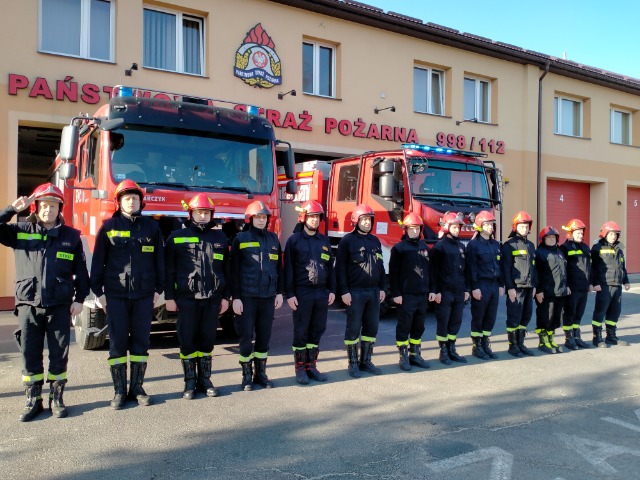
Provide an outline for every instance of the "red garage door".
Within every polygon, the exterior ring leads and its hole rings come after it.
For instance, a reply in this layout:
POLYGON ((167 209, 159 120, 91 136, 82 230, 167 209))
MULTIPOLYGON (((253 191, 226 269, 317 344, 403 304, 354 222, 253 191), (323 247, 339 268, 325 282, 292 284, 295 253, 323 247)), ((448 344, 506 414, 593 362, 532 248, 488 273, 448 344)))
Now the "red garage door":
POLYGON ((555 227, 560 233, 560 244, 566 240, 566 233, 560 228, 573 218, 577 218, 583 221, 587 226, 587 231, 584 241, 589 244, 598 234, 590 230, 589 220, 590 216, 590 184, 586 183, 554 180, 547 180, 546 212, 547 224, 555 227))
POLYGON ((627 261, 627 271, 630 273, 640 273, 640 188, 627 187, 627 212, 625 252, 627 261))

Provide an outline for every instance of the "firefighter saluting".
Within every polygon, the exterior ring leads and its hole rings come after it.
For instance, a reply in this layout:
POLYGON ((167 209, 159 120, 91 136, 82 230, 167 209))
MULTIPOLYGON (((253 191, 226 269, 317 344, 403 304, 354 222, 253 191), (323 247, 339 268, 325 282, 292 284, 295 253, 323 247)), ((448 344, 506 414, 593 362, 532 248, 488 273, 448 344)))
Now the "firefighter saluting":
POLYGON ((593 345, 601 348, 607 345, 629 345, 626 341, 619 339, 616 334, 617 324, 621 311, 621 301, 622 285, 625 290, 629 290, 630 286, 626 268, 625 258, 622 244, 619 241, 621 230, 616 222, 609 221, 602 225, 599 235, 600 239, 595 243, 591 250, 592 262, 592 282, 593 288, 596 292, 596 299, 592 318, 593 334, 593 345), (606 324, 606 339, 603 343, 602 334, 602 323, 606 324))
POLYGON ((392 299, 398 305, 397 309, 396 343, 399 353, 399 368, 404 371, 410 371, 412 365, 422 368, 429 368, 428 364, 421 356, 422 335, 425 329, 425 319, 429 299, 433 302, 435 295, 430 290, 429 261, 428 247, 425 241, 420 238, 423 226, 422 218, 418 214, 411 212, 403 219, 402 226, 405 232, 401 241, 392 247, 390 255, 389 268, 389 280, 392 299))
POLYGON ((241 388, 245 391, 252 391, 252 382, 267 388, 274 387, 266 372, 266 366, 275 309, 279 309, 283 302, 283 284, 281 248, 277 235, 267 230, 271 212, 263 201, 255 201, 247 206, 245 213, 246 230, 237 234, 232 243, 230 277, 233 311, 237 316, 235 322, 236 330, 239 336, 240 364, 242 368, 242 381, 241 388), (255 331, 255 345, 252 343, 255 331))
POLYGON ((79 231, 64 224, 60 212, 64 200, 62 192, 52 184, 48 183, 37 187, 30 197, 20 197, 0 213, 0 243, 14 249, 16 273, 15 313, 18 317, 23 368, 22 380, 26 388, 27 402, 20 417, 20 421, 30 421, 43 411, 42 388, 44 381, 43 354, 44 342, 46 337, 49 353, 49 365, 46 379, 50 383, 49 408, 57 418, 66 417, 68 413, 63 400, 64 387, 67 381, 67 370, 70 330, 70 317, 81 313, 83 300, 89 294, 87 269, 79 231), (24 223, 7 224, 14 216, 29 207, 31 214, 24 223))
POLYGON ((300 384, 308 384, 310 379, 323 382, 327 380, 327 376, 317 370, 317 362, 320 340, 326 329, 328 308, 335 300, 335 279, 330 239, 317 231, 324 215, 324 208, 317 201, 307 201, 299 210, 298 224, 287 241, 284 256, 284 285, 287 301, 293 312, 293 350, 296 380, 300 384))
POLYGON ((129 355, 131 374, 128 398, 144 406, 151 405, 151 399, 142 388, 147 366, 151 324, 154 305, 163 291, 165 279, 162 235, 157 222, 151 218, 142 216, 140 211, 144 208, 142 188, 133 181, 128 179, 121 182, 115 190, 116 210, 112 218, 104 222, 97 234, 91 269, 91 288, 99 303, 106 311, 109 330, 109 364, 115 392, 111 405, 113 409, 122 409, 127 397, 127 351, 129 355))
POLYGON ((213 230, 215 206, 212 200, 204 193, 198 193, 189 202, 187 227, 173 232, 166 241, 165 250, 165 266, 166 272, 165 293, 166 307, 168 311, 178 311, 177 334, 180 345, 180 357, 184 373, 184 385, 183 398, 192 400, 196 391, 200 391, 210 397, 218 396, 218 392, 211 381, 212 357, 217 331, 218 315, 223 313, 230 307, 226 287, 228 251, 228 243, 226 235, 220 230, 213 230))

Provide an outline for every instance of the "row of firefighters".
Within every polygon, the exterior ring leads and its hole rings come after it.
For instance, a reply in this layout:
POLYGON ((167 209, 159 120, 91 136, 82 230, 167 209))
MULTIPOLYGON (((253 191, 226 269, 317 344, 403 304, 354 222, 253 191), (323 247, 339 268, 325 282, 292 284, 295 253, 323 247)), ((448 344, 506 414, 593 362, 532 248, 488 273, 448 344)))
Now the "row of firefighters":
MULTIPOLYGON (((98 231, 89 276, 79 231, 64 224, 60 212, 64 199, 61 191, 51 183, 39 186, 30 197, 20 197, 0 213, 0 242, 16 251, 16 310, 23 363, 22 377, 28 399, 19 419, 27 422, 43 411, 42 388, 45 380, 51 384, 49 407, 56 418, 69 414, 62 398, 66 382, 71 317, 81 313, 84 300, 93 291, 98 307, 105 309, 109 331, 109 365, 115 393, 110 406, 120 410, 128 399, 147 406, 152 402, 143 387, 148 358, 152 312, 157 299, 164 292, 167 310, 177 312, 177 332, 184 375, 183 397, 191 400, 198 391, 214 398, 219 393, 210 380, 218 317, 231 307, 239 339, 239 360, 242 370, 241 390, 249 391, 256 385, 272 388, 266 369, 274 313, 286 300, 293 311, 293 348, 295 379, 300 384, 328 380, 317 368, 320 341, 326 328, 328 309, 338 295, 346 307, 345 343, 350 377, 359 378, 364 371, 378 376, 382 372, 372 361, 380 310, 387 288, 381 243, 373 233, 374 211, 367 205, 359 204, 351 214, 353 230, 341 239, 334 258, 329 238, 317 231, 324 214, 321 204, 311 200, 299 208, 299 221, 282 253, 278 237, 267 229, 271 212, 262 201, 251 202, 245 213, 245 228, 229 243, 224 233, 214 227, 214 202, 204 193, 199 193, 188 203, 188 222, 164 240, 156 220, 142 215, 144 192, 134 181, 124 180, 115 191, 116 212, 98 231), (29 208, 31 213, 24 222, 9 223, 15 215, 29 208), (46 376, 43 366, 44 338, 49 347, 49 364, 46 376), (130 366, 130 382, 127 387, 127 359, 130 366)), ((567 349, 590 348, 581 338, 580 325, 589 291, 597 291, 592 321, 594 347, 625 344, 616 335, 622 288, 630 289, 618 224, 609 221, 602 226, 599 239, 591 249, 583 241, 586 224, 575 218, 563 227, 569 240, 559 246, 560 233, 550 225, 540 231, 538 248, 528 239, 533 219, 524 211, 513 216, 510 238, 502 245, 493 238, 497 223, 492 213, 483 210, 475 218, 476 235, 466 246, 458 238, 463 221, 455 212, 443 215, 439 240, 430 250, 422 238, 423 220, 413 212, 403 218, 404 238, 391 249, 388 290, 398 307, 396 335, 400 370, 429 367, 420 354, 428 302, 434 302, 440 363, 467 362, 455 349, 465 304, 471 301, 472 354, 481 359, 497 358, 490 345, 500 297, 506 292, 508 353, 516 357, 534 354, 523 342, 535 301, 539 350, 546 353, 562 352, 553 335, 562 325, 567 349), (606 340, 602 338, 602 325, 606 326, 606 340)))

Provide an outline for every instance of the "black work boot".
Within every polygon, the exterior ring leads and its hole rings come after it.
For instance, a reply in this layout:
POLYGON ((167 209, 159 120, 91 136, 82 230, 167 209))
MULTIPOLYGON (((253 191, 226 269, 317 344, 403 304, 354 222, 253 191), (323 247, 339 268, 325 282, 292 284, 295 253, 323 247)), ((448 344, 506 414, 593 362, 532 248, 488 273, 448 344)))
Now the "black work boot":
POLYGON ((513 356, 518 358, 522 358, 523 354, 519 347, 518 342, 517 330, 514 331, 508 332, 507 333, 509 346, 508 353, 513 356))
POLYGON ((606 336, 605 343, 609 345, 628 346, 628 342, 622 340, 617 337, 617 326, 607 325, 606 328, 606 336))
POLYGON ((181 359, 181 361, 184 373, 184 384, 183 398, 189 400, 193 399, 195 395, 196 385, 196 375, 195 366, 196 360, 191 358, 186 359, 181 359))
POLYGON ((197 377, 196 390, 206 394, 209 397, 214 397, 218 396, 218 391, 211 382, 212 366, 212 356, 204 356, 198 358, 197 365, 197 377))
POLYGON ((19 418, 20 422, 26 422, 30 421, 43 411, 42 390, 42 385, 32 385, 26 387, 25 393, 27 398, 27 401, 19 418))
POLYGON ((416 366, 424 369, 429 368, 428 362, 422 358, 421 353, 421 343, 410 343, 409 348, 409 359, 410 365, 416 366))
POLYGON ((265 388, 271 388, 274 386, 272 381, 268 377, 266 373, 266 367, 267 359, 254 358, 254 370, 253 383, 260 385, 265 388))
POLYGON ((602 327, 600 326, 593 325, 593 342, 592 342, 595 347, 602 348, 606 348, 606 344, 602 337, 602 327))
POLYGON ((381 370, 373 364, 372 360, 372 356, 373 350, 375 343, 370 341, 362 341, 362 342, 359 366, 360 370, 376 375, 382 374, 381 370))
POLYGON ((467 359, 459 355, 456 350, 455 344, 456 340, 448 340, 448 351, 450 359, 455 362, 462 363, 467 363, 467 359))
POLYGON ((496 359, 499 357, 492 351, 491 346, 490 337, 486 335, 482 337, 482 346, 486 354, 492 359, 496 359))
POLYGON ((546 330, 542 329, 537 329, 536 332, 539 336, 539 342, 538 349, 543 352, 549 354, 553 354, 554 351, 549 341, 548 335, 546 330))
POLYGON ((411 367, 409 358, 408 345, 398 345, 399 357, 399 366, 401 370, 406 371, 410 371, 411 367))
POLYGON ((565 335, 565 346, 570 350, 577 350, 578 346, 577 345, 576 340, 574 337, 574 332, 572 328, 564 331, 565 335))
POLYGON ((523 328, 517 329, 518 346, 523 355, 530 356, 534 356, 534 353, 529 349, 525 346, 524 342, 526 334, 526 330, 523 328))
POLYGON ((252 387, 253 370, 251 361, 250 360, 246 362, 239 361, 242 368, 242 378, 241 389, 244 391, 252 391, 253 385, 252 387))
POLYGON ((123 408, 126 400, 127 390, 127 366, 125 362, 120 364, 111 365, 110 369, 115 391, 114 397, 111 402, 111 407, 117 410, 123 408))
POLYGON ((131 376, 128 397, 132 400, 136 400, 139 405, 144 406, 148 406, 152 404, 151 397, 147 395, 143 387, 144 379, 147 366, 147 362, 130 362, 131 376))
POLYGON ((588 343, 584 342, 581 337, 581 332, 580 327, 576 327, 578 328, 573 328, 573 336, 575 340, 575 342, 578 348, 587 349, 591 348, 588 343))
POLYGON ((439 361, 444 364, 447 365, 451 365, 451 360, 449 355, 448 342, 446 341, 439 341, 440 350, 439 357, 439 361))
POLYGON ((68 411, 64 403, 63 396, 66 380, 57 380, 50 383, 49 408, 52 413, 52 415, 58 418, 64 418, 68 416, 68 411))
POLYGON ((554 349, 555 353, 563 353, 563 349, 555 342, 555 336, 554 338, 555 332, 552 330, 548 331, 547 332, 549 341, 549 345, 550 343, 552 349, 554 349))
POLYGON ((319 347, 313 347, 306 350, 307 357, 306 372, 309 379, 321 382, 327 381, 327 375, 320 372, 317 368, 317 361, 319 353, 319 347))
POLYGON ((347 344, 346 346, 348 358, 348 372, 351 377, 356 378, 360 378, 362 375, 359 368, 358 353, 358 342, 353 344, 347 344))
POLYGON ((302 385, 306 385, 310 384, 306 369, 307 354, 306 352, 306 348, 303 350, 294 350, 293 354, 294 358, 294 366, 295 372, 296 382, 302 385))
POLYGON ((475 337, 471 337, 473 343, 472 350, 472 355, 480 359, 484 360, 488 360, 490 357, 485 351, 482 344, 482 337, 477 336, 475 337))

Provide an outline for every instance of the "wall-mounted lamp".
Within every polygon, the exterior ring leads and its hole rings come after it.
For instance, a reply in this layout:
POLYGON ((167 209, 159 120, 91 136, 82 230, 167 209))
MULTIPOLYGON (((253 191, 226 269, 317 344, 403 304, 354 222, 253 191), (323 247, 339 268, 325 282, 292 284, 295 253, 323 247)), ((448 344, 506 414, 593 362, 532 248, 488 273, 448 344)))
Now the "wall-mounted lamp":
POLYGON ((622 202, 618 200, 617 203, 618 206, 621 206, 622 204, 622 202))
POLYGON ((278 99, 281 100, 287 95, 296 96, 296 90, 294 89, 290 90, 290 91, 283 93, 282 92, 278 93, 278 99))
POLYGON ((137 71, 138 69, 138 64, 134 62, 131 66, 130 69, 125 69, 125 76, 132 76, 132 71, 137 71))
POLYGON ((374 113, 377 114, 382 111, 387 110, 391 110, 389 111, 394 112, 396 111, 395 106, 389 106, 391 107, 382 108, 380 109, 376 107, 374 109, 374 113))
POLYGON ((458 126, 463 123, 468 122, 478 123, 478 119, 476 118, 472 118, 474 119, 466 119, 462 121, 456 121, 456 125, 458 126))

